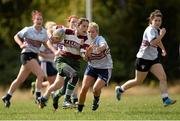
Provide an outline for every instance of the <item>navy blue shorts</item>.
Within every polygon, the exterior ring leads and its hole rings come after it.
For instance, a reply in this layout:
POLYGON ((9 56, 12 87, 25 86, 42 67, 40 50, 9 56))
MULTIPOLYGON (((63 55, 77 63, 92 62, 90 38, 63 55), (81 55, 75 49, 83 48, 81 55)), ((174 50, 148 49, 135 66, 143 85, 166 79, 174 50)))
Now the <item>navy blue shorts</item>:
POLYGON ((39 62, 41 63, 41 67, 44 72, 46 76, 55 76, 57 73, 57 71, 54 63, 52 62, 44 61, 39 62))
POLYGON ((107 86, 111 77, 112 71, 112 69, 98 69, 88 65, 86 68, 84 75, 88 75, 94 77, 95 79, 99 78, 105 81, 106 85, 107 86))

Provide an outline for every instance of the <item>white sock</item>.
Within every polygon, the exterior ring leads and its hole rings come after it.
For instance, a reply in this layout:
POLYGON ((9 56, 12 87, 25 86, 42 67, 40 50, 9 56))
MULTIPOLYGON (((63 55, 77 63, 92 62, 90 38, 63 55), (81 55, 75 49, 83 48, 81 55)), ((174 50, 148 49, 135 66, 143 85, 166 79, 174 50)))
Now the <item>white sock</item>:
POLYGON ((162 92, 161 97, 164 98, 168 97, 168 93, 163 93, 162 92))
POLYGON ((37 88, 36 87, 35 92, 41 92, 41 90, 37 88))
POLYGON ((8 93, 11 97, 12 95, 13 94, 8 91, 7 95, 8 93))
POLYGON ((121 90, 124 92, 125 91, 123 87, 121 87, 121 90))

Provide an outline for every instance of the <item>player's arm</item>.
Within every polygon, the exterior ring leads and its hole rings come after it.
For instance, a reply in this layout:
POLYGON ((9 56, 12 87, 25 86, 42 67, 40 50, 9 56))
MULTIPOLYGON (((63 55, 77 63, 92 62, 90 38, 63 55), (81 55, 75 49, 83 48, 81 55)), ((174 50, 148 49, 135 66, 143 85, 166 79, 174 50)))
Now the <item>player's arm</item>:
POLYGON ((82 60, 88 61, 88 57, 90 57, 92 52, 92 49, 91 45, 87 45, 89 46, 84 46, 84 48, 81 48, 80 51, 80 56, 84 59, 82 60))
POLYGON ((47 41, 48 41, 47 39, 44 43, 43 41, 43 45, 47 48, 48 48, 47 41))
POLYGON ((104 49, 105 51, 107 47, 106 43, 101 44, 100 46, 96 46, 95 48, 95 52, 98 54, 104 51, 104 49))
POLYGON ((165 56, 167 55, 167 54, 164 46, 161 40, 158 45, 160 47, 162 54, 160 55, 165 56))
POLYGON ((15 42, 19 45, 21 49, 25 47, 26 46, 23 42, 23 41, 18 35, 17 33, 14 37, 15 42))
POLYGON ((54 53, 50 54, 45 53, 43 52, 39 52, 38 55, 45 58, 49 59, 53 59, 54 57, 54 53))
POLYGON ((56 54, 58 50, 53 46, 51 41, 49 39, 46 43, 49 49, 56 55, 56 54))
POLYGON ((85 55, 84 59, 87 60, 89 60, 87 59, 91 56, 91 52, 92 53, 95 46, 94 45, 90 45, 86 50, 87 51, 83 54, 85 55))
POLYGON ((160 29, 160 35, 155 39, 150 42, 151 45, 154 46, 158 46, 165 34, 166 33, 166 29, 165 28, 161 28, 163 29, 160 29))
POLYGON ((40 53, 39 51, 38 55, 44 58, 51 59, 55 58, 54 57, 54 53, 46 53, 45 50, 46 47, 42 49, 40 47, 40 53))

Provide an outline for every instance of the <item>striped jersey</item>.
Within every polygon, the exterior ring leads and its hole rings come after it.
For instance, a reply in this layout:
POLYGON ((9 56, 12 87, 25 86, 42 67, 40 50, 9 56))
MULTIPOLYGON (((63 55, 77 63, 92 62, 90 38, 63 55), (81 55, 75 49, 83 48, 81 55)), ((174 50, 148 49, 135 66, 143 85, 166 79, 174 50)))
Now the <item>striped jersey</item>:
POLYGON ((159 36, 158 31, 158 30, 150 25, 145 29, 143 36, 143 39, 139 50, 136 56, 137 58, 141 58, 149 60, 153 60, 157 58, 158 56, 158 52, 157 47, 155 47, 151 45, 150 44, 151 41, 155 39, 159 36))
POLYGON ((93 49, 93 52, 92 52, 90 57, 88 59, 88 64, 93 67, 95 68, 102 69, 109 69, 113 68, 113 63, 110 52, 110 49, 106 41, 105 40, 102 36, 98 36, 93 40, 92 40, 91 44, 93 44, 99 47, 100 46, 105 44, 106 45, 106 49, 102 52, 97 54, 95 49, 94 51, 93 49))
POLYGON ((61 56, 66 57, 70 57, 77 60, 81 58, 81 53, 80 51, 82 47, 83 49, 83 46, 84 42, 88 39, 87 36, 77 35, 75 30, 70 29, 66 28, 62 28, 65 29, 65 37, 63 41, 58 43, 58 47, 61 51, 62 52, 61 56))
POLYGON ((31 27, 26 27, 22 29, 22 30, 17 33, 17 34, 23 41, 26 45, 26 46, 27 47, 23 48, 21 53, 28 52, 40 53, 38 52, 40 51, 39 48, 41 47, 42 43, 46 42, 48 40, 48 36, 46 30, 42 27, 41 31, 39 32, 36 30, 34 26, 29 26, 31 27))
MULTIPOLYGON (((39 56, 39 60, 42 61, 54 62, 54 58, 51 57, 54 57, 54 53, 48 48, 43 45, 40 47, 40 52, 41 52, 47 55, 47 56, 51 56, 49 58, 47 57, 39 56)), ((58 45, 54 44, 53 45, 56 49, 57 47, 56 46, 58 45)))

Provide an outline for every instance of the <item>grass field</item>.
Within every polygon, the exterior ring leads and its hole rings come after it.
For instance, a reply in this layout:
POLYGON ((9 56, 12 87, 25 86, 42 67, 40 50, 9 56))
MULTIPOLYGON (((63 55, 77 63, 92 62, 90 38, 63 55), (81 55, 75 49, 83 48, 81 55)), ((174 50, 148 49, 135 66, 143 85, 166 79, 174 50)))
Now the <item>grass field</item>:
MULTIPOLYGON (((55 112, 53 112, 52 102, 50 98, 48 106, 43 109, 39 109, 37 105, 33 102, 33 97, 30 93, 30 91, 26 91, 22 93, 19 90, 15 93, 12 99, 12 104, 9 109, 5 108, 1 100, 0 103, 0 120, 141 120, 180 120, 180 104, 179 102, 180 98, 180 94, 176 92, 170 93, 170 97, 178 100, 176 104, 168 107, 163 107, 162 102, 160 98, 159 89, 153 89, 153 91, 141 87, 137 87, 130 90, 123 94, 122 100, 119 103, 115 98, 113 89, 103 89, 100 102, 100 106, 98 110, 94 112, 91 110, 92 94, 91 92, 89 93, 86 101, 86 105, 82 113, 77 113, 75 109, 62 109, 61 107, 55 112)), ((63 99, 60 99, 59 105, 63 105, 62 104, 63 99)), ((0 96, 4 95, 1 91, 0 96)))

